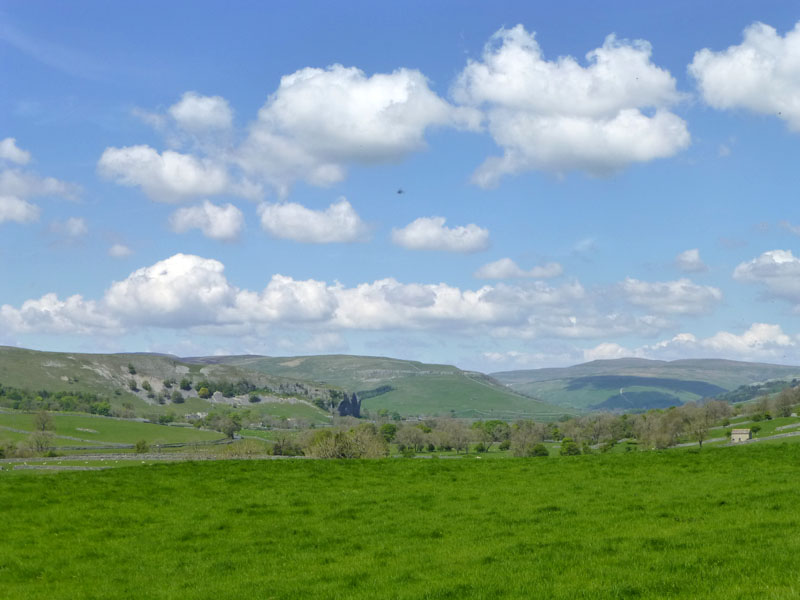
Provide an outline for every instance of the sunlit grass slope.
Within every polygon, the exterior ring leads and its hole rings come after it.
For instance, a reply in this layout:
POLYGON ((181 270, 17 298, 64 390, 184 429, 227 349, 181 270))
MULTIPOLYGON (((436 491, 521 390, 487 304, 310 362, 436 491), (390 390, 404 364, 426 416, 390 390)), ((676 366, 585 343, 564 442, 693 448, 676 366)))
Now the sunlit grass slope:
POLYGON ((390 386, 393 391, 363 399, 363 406, 370 411, 384 409, 404 415, 433 415, 475 418, 498 418, 515 419, 522 418, 553 419, 565 414, 564 410, 516 393, 483 374, 462 370, 450 365, 429 364, 392 358, 343 355, 271 358, 267 357, 226 357, 222 359, 226 364, 271 375, 317 382, 341 387, 350 392, 373 390, 382 386, 390 386))
POLYGON ((800 545, 797 527, 800 516, 800 444, 681 452, 649 453, 518 460, 260 461, 189 463, 94 472, 46 474, 23 472, 0 472, 0 587, 7 598, 63 599, 86 598, 313 598, 482 599, 507 598, 702 598, 707 599, 794 598, 800 595, 796 566, 800 545))
MULTIPOLYGON (((222 433, 195 429, 190 427, 177 427, 87 415, 50 413, 55 428, 53 432, 56 436, 63 436, 96 442, 131 444, 141 440, 151 443, 172 443, 197 442, 217 440, 224 437, 222 433)), ((34 431, 34 413, 0 412, 0 426, 31 432, 34 431)), ((78 441, 55 438, 56 445, 77 445, 78 441)), ((0 439, 19 439, 11 436, 9 431, 0 428, 0 439)))

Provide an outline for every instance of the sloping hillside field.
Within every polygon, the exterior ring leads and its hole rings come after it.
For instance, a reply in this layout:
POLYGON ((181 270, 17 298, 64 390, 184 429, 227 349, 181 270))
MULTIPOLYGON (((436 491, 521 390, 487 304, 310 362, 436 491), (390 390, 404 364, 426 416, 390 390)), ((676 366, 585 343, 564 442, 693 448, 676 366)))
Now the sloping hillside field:
POLYGON ((326 461, 304 460, 185 463, 92 472, 57 473, 0 472, 0 589, 3 597, 41 599, 112 598, 309 598, 484 599, 507 598, 679 598, 692 599, 797 598, 800 594, 796 565, 800 544, 797 528, 800 517, 800 445, 773 445, 684 452, 611 454, 559 459, 326 461))
POLYGON ((219 362, 246 370, 275 376, 315 382, 322 385, 333 385, 358 393, 363 400, 363 406, 370 411, 386 410, 404 415, 435 415, 465 418, 496 418, 507 419, 536 418, 542 420, 552 420, 564 414, 564 410, 520 393, 481 373, 462 370, 450 365, 427 364, 414 361, 389 358, 339 355, 300 357, 217 357, 198 360, 219 362))

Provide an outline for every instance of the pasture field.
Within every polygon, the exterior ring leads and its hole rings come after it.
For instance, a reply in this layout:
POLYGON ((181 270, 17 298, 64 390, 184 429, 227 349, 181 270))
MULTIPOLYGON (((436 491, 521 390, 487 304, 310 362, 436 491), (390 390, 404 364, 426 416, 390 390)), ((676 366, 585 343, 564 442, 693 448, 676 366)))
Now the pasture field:
POLYGON ((795 559, 800 552, 800 487, 800 445, 772 444, 681 452, 637 452, 552 459, 323 461, 300 460, 189 462, 90 472, 0 471, 0 587, 4 597, 37 599, 126 598, 393 598, 397 599, 594 598, 800 598, 795 559))
MULTIPOLYGON (((53 432, 56 436, 67 436, 93 442, 119 443, 128 444, 143 440, 150 444, 212 441, 223 438, 224 434, 187 427, 169 426, 74 413, 53 413, 51 415, 55 428, 53 432)), ((34 428, 34 413, 0 412, 0 426, 32 432, 34 428)), ((14 439, 7 430, 0 429, 0 439, 14 439)), ((81 442, 62 439, 60 445, 74 445, 81 442)))

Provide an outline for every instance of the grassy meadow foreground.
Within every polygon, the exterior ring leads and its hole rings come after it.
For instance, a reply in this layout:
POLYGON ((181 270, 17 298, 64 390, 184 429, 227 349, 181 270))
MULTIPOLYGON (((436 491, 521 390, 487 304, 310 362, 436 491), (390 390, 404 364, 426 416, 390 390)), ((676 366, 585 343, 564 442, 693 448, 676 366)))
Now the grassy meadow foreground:
POLYGON ((796 534, 800 515, 800 444, 777 444, 677 452, 639 452, 550 459, 324 461, 314 460, 189 462, 92 472, 48 473, 9 470, 0 474, 0 589, 7 598, 528 598, 788 598, 800 596, 795 569, 800 540, 796 534))

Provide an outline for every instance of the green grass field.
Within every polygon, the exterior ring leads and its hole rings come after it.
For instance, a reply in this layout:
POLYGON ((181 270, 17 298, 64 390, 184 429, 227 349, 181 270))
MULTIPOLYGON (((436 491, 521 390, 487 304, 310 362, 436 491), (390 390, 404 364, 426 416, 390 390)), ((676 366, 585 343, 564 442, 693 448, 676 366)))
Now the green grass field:
POLYGON ((4 597, 40 599, 115 598, 453 598, 629 598, 780 599, 800 597, 795 563, 800 547, 797 525, 800 518, 800 445, 779 444, 679 452, 626 453, 555 459, 326 461, 304 460, 184 463, 102 471, 53 473, 8 471, 0 472, 0 588, 4 597))
MULTIPOLYGON (((224 437, 222 433, 199 430, 189 427, 178 427, 78 414, 51 413, 55 429, 53 433, 57 436, 66 436, 96 442, 132 444, 142 439, 150 444, 212 441, 224 437)), ((0 412, 0 426, 33 432, 34 413, 0 412)), ((80 445, 79 441, 56 438, 58 445, 80 445)), ((11 432, 0 429, 0 439, 17 439, 10 436, 11 432)))

